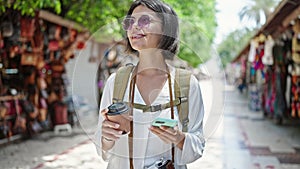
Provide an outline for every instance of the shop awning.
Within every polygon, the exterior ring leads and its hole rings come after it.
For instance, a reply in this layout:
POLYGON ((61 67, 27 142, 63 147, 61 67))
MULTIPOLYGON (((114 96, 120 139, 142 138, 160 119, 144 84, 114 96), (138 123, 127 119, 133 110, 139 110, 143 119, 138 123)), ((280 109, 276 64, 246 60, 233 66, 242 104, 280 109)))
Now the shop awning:
POLYGON ((68 28, 75 29, 80 32, 87 32, 88 30, 88 29, 73 21, 68 20, 60 16, 54 14, 50 12, 44 10, 40 10, 39 13, 39 18, 40 18, 49 22, 57 24, 68 28))

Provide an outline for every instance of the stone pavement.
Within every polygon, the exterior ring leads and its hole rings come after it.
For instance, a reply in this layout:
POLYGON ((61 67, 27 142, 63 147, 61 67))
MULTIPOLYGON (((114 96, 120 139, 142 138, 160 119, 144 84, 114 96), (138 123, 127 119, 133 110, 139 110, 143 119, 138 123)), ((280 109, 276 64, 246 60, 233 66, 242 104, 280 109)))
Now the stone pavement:
MULTIPOLYGON (((188 169, 199 169, 203 168, 212 169, 296 169, 300 168, 300 121, 285 120, 283 125, 279 126, 274 124, 271 119, 265 119, 261 112, 251 112, 248 108, 246 96, 240 93, 232 87, 227 86, 225 91, 225 107, 223 117, 216 130, 212 135, 208 137, 204 154, 202 158, 188 165, 188 169)), ((0 149, 0 166, 4 169, 28 168, 41 169, 72 169, 102 169, 106 168, 106 163, 100 160, 96 153, 93 142, 84 134, 70 137, 58 137, 48 140, 30 140, 23 143, 15 144, 0 149), (47 147, 52 150, 47 152, 40 150, 36 150, 42 146, 47 147), (30 160, 23 160, 21 159, 32 159, 30 160)))

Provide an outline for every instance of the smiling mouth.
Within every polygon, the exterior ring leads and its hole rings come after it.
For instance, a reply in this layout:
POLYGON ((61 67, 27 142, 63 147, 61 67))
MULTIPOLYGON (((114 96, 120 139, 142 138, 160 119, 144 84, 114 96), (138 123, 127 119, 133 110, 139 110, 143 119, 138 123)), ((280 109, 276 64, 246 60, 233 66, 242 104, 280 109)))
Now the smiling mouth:
POLYGON ((135 35, 134 35, 130 38, 133 39, 140 39, 146 36, 145 34, 137 34, 135 35))

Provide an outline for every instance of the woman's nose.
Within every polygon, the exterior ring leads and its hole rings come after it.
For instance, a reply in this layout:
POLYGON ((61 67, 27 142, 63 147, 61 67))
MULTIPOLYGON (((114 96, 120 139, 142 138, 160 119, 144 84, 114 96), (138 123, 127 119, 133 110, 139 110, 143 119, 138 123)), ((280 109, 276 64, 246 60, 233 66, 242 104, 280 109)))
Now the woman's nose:
POLYGON ((139 25, 138 26, 138 21, 134 21, 133 26, 132 24, 132 29, 139 29, 137 30, 141 29, 139 25))

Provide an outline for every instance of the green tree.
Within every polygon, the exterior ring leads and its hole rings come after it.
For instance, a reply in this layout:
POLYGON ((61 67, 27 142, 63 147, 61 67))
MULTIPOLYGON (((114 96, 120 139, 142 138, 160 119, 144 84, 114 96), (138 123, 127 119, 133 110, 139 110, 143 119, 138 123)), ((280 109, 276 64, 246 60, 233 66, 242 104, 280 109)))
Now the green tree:
MULTIPOLYGON (((111 41, 113 38, 117 40, 123 37, 125 32, 121 28, 121 19, 125 16, 129 6, 132 2, 132 0, 37 0, 33 1, 21 0, 5 0, 0 2, 2 14, 8 8, 12 8, 21 11, 23 15, 33 15, 36 9, 46 9, 63 17, 79 23, 88 29, 98 41, 107 42, 111 41)), ((213 39, 215 35, 216 26, 215 9, 215 0, 187 0, 183 1, 173 0, 164 0, 175 9, 183 23, 189 23, 190 28, 183 25, 181 31, 181 40, 182 44, 179 57, 189 62, 191 66, 196 66, 209 58, 210 54, 208 48, 210 48, 213 39)))
POLYGON ((62 0, 62 11, 66 11, 62 15, 66 18, 73 20, 81 24, 89 29, 92 34, 102 28, 103 26, 107 26, 111 27, 109 31, 101 30, 105 33, 111 33, 111 30, 115 33, 120 33, 121 27, 120 25, 116 27, 115 23, 117 22, 120 23, 122 19, 125 15, 127 11, 129 6, 133 2, 129 0, 79 0, 81 1, 75 0, 62 0))
POLYGON ((239 29, 232 32, 228 34, 228 36, 218 45, 217 50, 222 62, 223 66, 225 67, 230 61, 236 57, 239 53, 247 44, 253 35, 254 35, 255 32, 256 31, 245 28, 247 29, 239 29))
MULTIPOLYGON (((177 0, 165 0, 165 2, 171 5, 175 10, 184 24, 181 24, 181 40, 182 44, 178 56, 183 59, 189 62, 189 65, 196 66, 209 58, 209 50, 206 50, 211 46, 215 33, 216 28, 215 9, 215 0, 208 0, 205 2, 201 0, 191 0, 182 2, 177 0), (189 27, 185 26, 187 22, 190 26, 189 27)), ((130 0, 117 0, 103 1, 90 0, 73 2, 67 0, 63 0, 62 4, 64 11, 69 11, 65 13, 66 18, 74 20, 86 26, 94 35, 98 40, 103 42, 112 40, 112 37, 117 40, 122 38, 125 32, 121 28, 121 19, 125 16, 129 6, 133 2, 130 0)))
POLYGON ((244 19, 253 20, 256 25, 257 28, 263 24, 262 22, 267 20, 268 16, 272 13, 272 11, 276 5, 277 5, 280 0, 248 0, 247 3, 242 9, 239 13, 240 20, 243 21, 244 19))
POLYGON ((61 11, 61 2, 58 0, 17 0, 1 0, 0 3, 0 15, 4 13, 5 12, 7 8, 12 8, 12 9, 20 11, 22 15, 27 15, 32 16, 36 13, 34 12, 39 9, 50 8, 57 13, 60 13, 61 11))
POLYGON ((216 16, 215 18, 216 10, 215 8, 216 4, 216 0, 209 0, 205 1, 201 0, 191 0, 182 2, 177 0, 164 0, 168 3, 175 9, 178 14, 181 21, 181 26, 180 24, 181 31, 180 35, 181 41, 180 51, 178 55, 181 59, 186 60, 191 66, 195 67, 209 59, 211 55, 210 53, 213 40, 215 36, 216 26, 217 26, 216 21, 216 16))
MULTIPOLYGON (((208 0, 204 2, 201 0, 187 0, 183 1, 173 0, 166 0, 164 1, 172 6, 178 14, 181 21, 181 42, 180 51, 178 55, 180 58, 186 60, 191 66, 195 66, 207 60, 210 56, 210 51, 209 49, 215 35, 216 26, 215 9, 215 0, 208 0), (188 23, 189 26, 185 25, 188 23)), ((122 19, 126 14, 128 8, 132 2, 131 0, 122 0, 100 1, 90 0, 74 2, 65 0, 63 0, 62 8, 68 9, 65 15, 68 18, 77 21, 90 29, 98 40, 103 42, 112 40, 112 36, 116 40, 121 39, 124 35, 125 32, 121 29, 121 25, 120 23, 122 19)))

